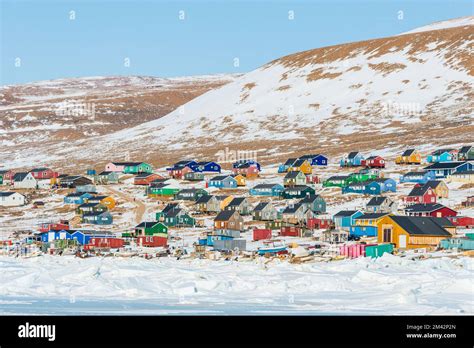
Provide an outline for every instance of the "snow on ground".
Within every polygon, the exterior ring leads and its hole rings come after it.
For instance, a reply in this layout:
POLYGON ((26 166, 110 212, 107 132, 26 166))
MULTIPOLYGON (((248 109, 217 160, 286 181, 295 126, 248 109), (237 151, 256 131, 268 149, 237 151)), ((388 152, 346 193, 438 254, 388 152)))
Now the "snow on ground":
POLYGON ((363 258, 336 262, 295 265, 280 261, 264 264, 264 259, 246 262, 238 261, 184 260, 177 261, 173 258, 141 259, 100 258, 78 259, 71 256, 45 256, 28 259, 0 257, 0 314, 203 314, 360 314, 377 315, 382 314, 413 315, 474 314, 473 281, 473 264, 470 258, 453 259, 446 257, 421 261, 414 261, 390 255, 377 259, 363 258))

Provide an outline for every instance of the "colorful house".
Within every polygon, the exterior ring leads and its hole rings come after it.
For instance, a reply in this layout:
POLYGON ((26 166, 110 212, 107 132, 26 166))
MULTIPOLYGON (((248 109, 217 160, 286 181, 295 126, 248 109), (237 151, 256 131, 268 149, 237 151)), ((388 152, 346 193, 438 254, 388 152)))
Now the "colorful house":
POLYGON ((102 195, 95 195, 97 196, 92 196, 88 198, 87 199, 87 203, 99 203, 107 207, 109 211, 114 209, 116 205, 116 201, 115 200, 112 196, 102 195))
POLYGON ((427 186, 415 186, 408 195, 409 196, 404 197, 403 199, 406 204, 427 203, 436 203, 436 195, 434 191, 431 187, 427 186))
POLYGON ((282 216, 282 220, 289 223, 294 224, 303 223, 309 218, 313 217, 312 211, 308 209, 307 205, 300 203, 290 204, 283 209, 282 216))
POLYGON ((203 181, 205 177, 204 173, 198 172, 192 172, 192 171, 184 174, 184 179, 190 181, 203 181))
POLYGON ((418 204, 411 205, 405 208, 405 214, 408 216, 416 216, 425 217, 429 216, 434 217, 443 217, 458 216, 456 211, 441 204, 437 203, 420 203, 418 204))
POLYGON ((244 164, 248 164, 256 166, 259 172, 261 171, 261 166, 257 161, 250 159, 244 159, 240 160, 237 160, 237 161, 233 163, 232 168, 236 168, 244 164))
POLYGON ((161 175, 154 173, 139 173, 141 174, 137 174, 134 178, 134 185, 150 185, 153 181, 157 180, 161 180, 164 179, 161 175))
POLYGON ((91 185, 93 184, 92 180, 82 176, 73 175, 70 175, 60 178, 59 185, 64 188, 77 188, 80 186, 84 186, 91 185))
POLYGON ((234 196, 232 195, 217 195, 216 198, 219 202, 221 211, 225 209, 234 198, 234 196))
POLYGON ((58 230, 60 231, 55 230, 51 230, 49 231, 40 233, 41 242, 45 243, 49 243, 58 240, 68 240, 73 239, 71 234, 70 231, 64 230, 58 230))
POLYGON ((363 212, 362 212, 358 210, 342 210, 344 211, 340 211, 333 216, 333 220, 334 222, 335 228, 349 231, 352 225, 354 225, 354 219, 358 217, 363 215, 363 212))
POLYGON ((115 184, 119 183, 119 174, 118 172, 108 171, 103 171, 98 174, 94 175, 94 183, 97 184, 105 184, 103 185, 111 184, 115 184))
POLYGON ((187 165, 195 172, 208 173, 220 173, 221 171, 221 167, 218 163, 211 161, 200 161, 202 162, 191 163, 187 165))
POLYGON ((279 214, 275 207, 269 202, 259 202, 253 211, 253 219, 257 221, 272 221, 277 219, 279 214))
POLYGON ((260 170, 258 166, 256 164, 244 163, 244 164, 237 165, 239 166, 233 168, 232 171, 235 174, 240 174, 244 176, 249 179, 254 179, 258 177, 259 175, 260 170))
POLYGON ((304 174, 311 174, 312 172, 312 167, 309 161, 304 159, 297 159, 288 169, 288 171, 300 171, 304 174))
POLYGON ((469 145, 467 146, 462 146, 458 153, 458 160, 463 161, 474 160, 474 146, 469 145))
POLYGON ((150 196, 158 196, 171 197, 178 193, 180 190, 180 188, 164 182, 153 182, 147 189, 147 194, 150 196))
POLYGON ((173 227, 194 227, 196 224, 196 220, 192 217, 183 209, 179 205, 175 203, 171 203, 166 206, 162 211, 156 214, 156 220, 164 223, 168 226, 173 227))
POLYGON ((458 172, 448 175, 447 180, 450 182, 458 182, 468 184, 474 184, 474 170, 467 170, 469 171, 458 172))
POLYGON ((387 178, 381 178, 363 182, 353 183, 348 185, 342 188, 342 193, 355 193, 373 195, 379 195, 385 192, 396 192, 396 183, 393 179, 387 178))
POLYGON ((288 171, 288 170, 293 164, 297 159, 298 158, 288 158, 286 162, 280 165, 278 169, 278 173, 284 173, 288 171))
POLYGON ((0 185, 12 185, 13 183, 14 172, 11 170, 0 170, 0 185))
POLYGON ((442 219, 429 217, 396 216, 390 215, 386 215, 378 224, 378 231, 377 235, 378 243, 393 243, 397 249, 410 249, 431 247, 435 247, 439 245, 440 241, 452 236, 443 226, 446 219, 442 219))
POLYGON ((385 168, 385 160, 380 156, 371 156, 367 158, 362 160, 361 161, 361 165, 368 168, 385 168))
POLYGON ((226 206, 225 210, 234 210, 238 211, 240 215, 248 215, 252 213, 253 208, 247 198, 243 197, 236 197, 226 206))
POLYGON ((237 181, 237 185, 240 186, 246 186, 246 177, 244 175, 240 174, 232 174, 234 175, 230 175, 237 181))
POLYGON ((308 186, 302 185, 296 185, 298 186, 287 187, 283 190, 282 195, 281 195, 283 199, 303 198, 308 195, 312 195, 315 194, 315 190, 312 188, 308 186))
POLYGON ((117 237, 113 233, 105 231, 80 230, 76 230, 70 234, 70 239, 75 240, 81 245, 85 245, 90 244, 91 240, 94 238, 113 238, 117 237))
POLYGON ((177 179, 182 179, 187 174, 185 173, 194 172, 194 170, 190 168, 198 163, 194 160, 183 160, 174 164, 172 167, 166 168, 168 172, 170 177, 177 179))
POLYGON ((445 181, 437 180, 431 180, 422 186, 427 187, 429 187, 433 189, 438 199, 439 198, 448 198, 449 194, 449 190, 448 186, 443 182, 445 181))
POLYGON ((372 197, 368 203, 367 203, 365 211, 368 213, 394 213, 397 211, 398 207, 397 203, 395 201, 388 197, 384 196, 375 196, 377 197, 372 197))
POLYGON ((236 179, 229 175, 220 175, 214 177, 210 179, 208 185, 209 187, 224 188, 235 188, 239 185, 238 184, 236 179))
POLYGON ((178 192, 175 196, 176 201, 177 200, 183 200, 196 201, 203 196, 208 195, 208 193, 206 190, 199 188, 191 188, 189 189, 183 189, 178 192))
POLYGON ((323 187, 344 187, 350 184, 351 181, 349 176, 347 175, 339 175, 335 176, 332 176, 327 179, 323 182, 323 187))
POLYGON ((304 155, 299 157, 299 159, 301 159, 308 160, 311 166, 327 166, 328 162, 328 158, 325 156, 321 154, 311 154, 307 155, 304 155))
POLYGON ((474 170, 474 162, 438 162, 424 168, 426 171, 430 171, 437 178, 446 178, 450 175, 454 173, 458 173, 467 171, 474 170))
POLYGON ((458 150, 454 149, 438 149, 427 156, 427 162, 429 163, 448 162, 457 161, 457 158, 458 150))
POLYGON ((113 223, 113 219, 112 215, 108 212, 92 212, 90 213, 84 213, 82 216, 82 223, 92 224, 103 225, 109 225, 113 223))
POLYGON ((288 171, 283 180, 285 188, 286 187, 288 186, 305 185, 307 180, 306 176, 303 172, 299 171, 288 171))
POLYGON ((348 183, 361 182, 367 181, 380 178, 382 176, 379 170, 378 169, 370 168, 364 168, 355 173, 351 173, 348 178, 348 183))
POLYGON ((206 213, 213 212, 217 212, 221 211, 220 204, 219 200, 215 196, 211 195, 204 195, 199 198, 196 201, 195 205, 195 209, 200 212, 204 212, 206 213))
POLYGON ((249 190, 249 194, 253 196, 264 196, 279 197, 282 193, 284 189, 283 185, 277 184, 258 184, 251 189, 249 190))
POLYGON ((321 214, 326 212, 326 202, 322 196, 315 194, 311 195, 308 195, 301 199, 299 202, 312 212, 316 214, 321 214))
POLYGON ((378 226, 382 219, 384 217, 388 215, 388 213, 367 213, 369 214, 364 214, 358 217, 354 218, 354 224, 350 228, 350 235, 361 237, 361 236, 374 237, 378 236, 378 226))
POLYGON ((168 227, 164 224, 161 222, 141 222, 140 224, 135 227, 134 232, 135 236, 158 236, 167 237, 168 235, 168 227))
POLYGON ((92 194, 88 193, 74 192, 76 193, 71 193, 64 197, 64 203, 67 204, 75 204, 80 205, 86 203, 88 199, 92 197, 92 194))
POLYGON ((216 233, 226 233, 226 231, 239 231, 237 232, 243 231, 244 226, 244 222, 242 217, 237 210, 223 210, 218 214, 214 220, 214 228, 216 231, 216 233))
POLYGON ((145 162, 110 162, 105 167, 105 171, 121 172, 125 174, 133 174, 148 173, 152 173, 153 169, 151 165, 145 162))
POLYGON ((415 149, 406 149, 401 155, 396 157, 395 162, 395 163, 400 165, 407 164, 421 164, 421 154, 415 149))
POLYGON ((350 152, 348 155, 343 157, 340 162, 340 166, 343 167, 350 167, 361 166, 362 161, 365 157, 359 152, 350 152))
POLYGON ((424 184, 430 180, 434 180, 436 177, 433 171, 413 171, 413 172, 409 172, 401 176, 400 181, 400 183, 417 183, 424 184))
POLYGON ((60 174, 56 172, 55 172, 49 168, 41 167, 39 168, 35 168, 30 171, 34 178, 38 180, 43 179, 51 179, 55 178, 60 174))
POLYGON ((104 205, 96 202, 94 203, 85 203, 80 205, 76 208, 76 212, 78 215, 82 215, 88 213, 100 212, 104 212, 108 211, 108 208, 104 205))

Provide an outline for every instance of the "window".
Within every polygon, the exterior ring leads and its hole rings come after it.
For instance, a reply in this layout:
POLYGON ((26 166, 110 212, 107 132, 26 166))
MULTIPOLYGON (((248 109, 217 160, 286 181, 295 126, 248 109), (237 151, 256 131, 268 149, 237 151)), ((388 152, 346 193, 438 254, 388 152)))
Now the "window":
POLYGON ((390 243, 391 241, 392 229, 390 228, 384 228, 383 231, 383 242, 385 242, 390 243))

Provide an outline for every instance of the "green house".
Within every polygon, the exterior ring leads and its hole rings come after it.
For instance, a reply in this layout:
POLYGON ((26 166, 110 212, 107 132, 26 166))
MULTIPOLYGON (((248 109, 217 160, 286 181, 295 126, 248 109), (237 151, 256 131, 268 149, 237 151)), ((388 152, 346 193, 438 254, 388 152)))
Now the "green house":
POLYGON ((4 175, 0 174, 0 185, 3 185, 3 176, 4 175))
POLYGON ((156 220, 162 222, 168 226, 173 227, 194 227, 196 224, 196 220, 192 217, 176 203, 170 203, 160 212, 156 213, 156 220))
POLYGON ((357 183, 371 180, 376 179, 378 178, 378 174, 375 172, 357 172, 359 173, 354 173, 350 174, 348 179, 349 183, 357 183))
POLYGON ((146 191, 148 195, 163 196, 173 197, 174 196, 180 191, 180 188, 174 187, 169 184, 167 184, 163 182, 156 182, 158 183, 153 183, 148 187, 146 191))
POLYGON ((350 182, 350 177, 348 176, 333 176, 331 177, 330 177, 323 182, 323 187, 343 187, 347 186, 350 182))
POLYGON ((315 190, 312 188, 308 186, 302 185, 298 185, 296 186, 286 187, 283 192, 281 196, 285 199, 305 198, 304 197, 306 196, 315 194, 315 190))
POLYGON ((152 173, 153 169, 151 165, 147 163, 143 162, 127 162, 122 164, 124 165, 123 173, 128 174, 151 173, 152 173))
POLYGON ((156 236, 167 237, 168 233, 168 227, 164 224, 161 222, 143 222, 141 223, 135 227, 135 236, 156 236))
POLYGON ((199 188, 191 188, 189 189, 183 189, 178 192, 175 196, 176 201, 177 200, 185 200, 196 201, 200 198, 205 195, 208 195, 208 192, 206 190, 199 188))

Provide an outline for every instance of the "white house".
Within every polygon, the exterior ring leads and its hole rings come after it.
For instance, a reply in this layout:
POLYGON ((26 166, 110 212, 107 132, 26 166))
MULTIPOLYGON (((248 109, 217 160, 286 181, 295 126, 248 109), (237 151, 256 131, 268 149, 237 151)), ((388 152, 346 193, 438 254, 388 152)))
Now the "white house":
POLYGON ((51 188, 51 179, 39 179, 41 180, 37 180, 37 188, 40 189, 47 189, 51 188))
POLYGON ((0 192, 0 206, 21 206, 25 204, 25 196, 17 192, 0 192))
POLYGON ((19 189, 33 189, 37 188, 37 180, 35 179, 31 173, 24 172, 20 172, 15 174, 13 179, 14 187, 14 188, 19 189))

